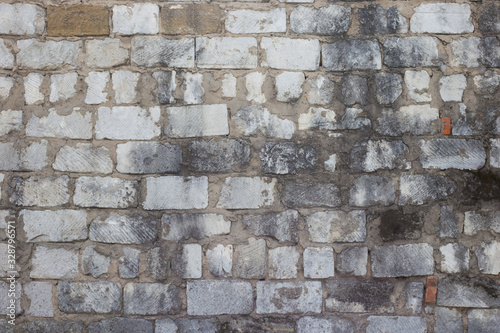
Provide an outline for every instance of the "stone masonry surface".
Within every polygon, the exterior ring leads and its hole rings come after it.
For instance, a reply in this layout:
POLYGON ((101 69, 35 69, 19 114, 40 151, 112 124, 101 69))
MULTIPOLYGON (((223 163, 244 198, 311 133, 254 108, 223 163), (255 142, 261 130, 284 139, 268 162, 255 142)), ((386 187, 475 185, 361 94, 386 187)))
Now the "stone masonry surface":
POLYGON ((338 333, 498 333, 500 325, 500 2, 495 0, 119 0, 0 0, 0 333, 257 333, 261 332, 338 333))

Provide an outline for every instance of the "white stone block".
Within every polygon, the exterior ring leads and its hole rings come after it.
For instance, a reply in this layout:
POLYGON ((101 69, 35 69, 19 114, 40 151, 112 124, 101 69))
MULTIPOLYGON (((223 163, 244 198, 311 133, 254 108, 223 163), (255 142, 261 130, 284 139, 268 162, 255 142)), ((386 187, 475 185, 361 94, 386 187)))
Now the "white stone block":
POLYGON ((448 102, 452 101, 461 102, 462 100, 463 93, 467 85, 466 78, 463 74, 456 74, 449 76, 444 76, 439 80, 440 86, 440 93, 441 97, 444 102, 448 102))
POLYGON ((15 82, 14 78, 10 77, 0 77, 0 100, 3 99, 7 99, 10 95, 11 90, 13 87, 15 82))
POLYGON ((56 156, 55 162, 53 165, 54 170, 76 172, 84 172, 105 173, 103 174, 111 173, 113 169, 113 163, 111 159, 109 150, 104 147, 95 147, 90 143, 78 143, 75 147, 65 146, 60 149, 56 156))
POLYGON ((430 82, 430 77, 426 70, 415 71, 407 70, 404 75, 404 80, 409 92, 410 97, 417 102, 430 102, 432 99, 430 93, 427 92, 429 88, 430 82))
POLYGON ((14 65, 14 57, 12 53, 6 46, 3 39, 1 37, 0 39, 0 68, 9 69, 11 69, 14 65))
POLYGON ((115 93, 115 102, 119 104, 123 104, 132 103, 136 100, 136 90, 140 75, 139 73, 138 73, 123 70, 117 71, 112 74, 112 81, 113 89, 115 93))
POLYGON ((217 208, 236 209, 250 209, 259 208, 272 205, 274 202, 276 179, 272 178, 248 177, 227 177, 222 188, 219 200, 217 204, 217 208))
POLYGON ((159 31, 159 9, 158 5, 150 3, 137 3, 133 5, 115 5, 113 8, 113 32, 126 35, 141 34, 157 34, 159 31))
POLYGON ((78 75, 75 71, 71 73, 63 74, 55 74, 51 76, 50 95, 49 100, 53 103, 62 100, 66 100, 72 97, 76 94, 76 86, 78 78, 78 75))
POLYGON ((22 116, 23 112, 18 110, 8 110, 0 112, 0 137, 14 131, 19 131, 22 126, 22 116))
POLYGON ((266 73, 254 72, 245 75, 245 84, 247 91, 246 97, 247 101, 254 101, 257 103, 261 104, 266 102, 266 98, 264 93, 262 91, 262 87, 264 83, 266 77, 266 73))
POLYGON ((61 248, 57 248, 53 249, 42 246, 37 246, 31 260, 32 264, 30 272, 30 277, 40 279, 72 279, 76 277, 78 273, 78 252, 75 250, 69 250, 61 248))
POLYGON ((49 282, 32 281, 24 287, 24 292, 30 301, 30 305, 26 313, 31 316, 38 317, 53 317, 54 315, 53 305, 52 298, 52 293, 53 285, 49 282))
POLYGON ((286 24, 287 16, 285 8, 276 8, 268 11, 240 10, 230 11, 227 14, 225 25, 227 31, 233 33, 238 34, 261 33, 286 32, 286 24))
POLYGON ((214 105, 186 106, 180 107, 170 107, 166 109, 166 111, 168 118, 168 124, 164 132, 171 138, 191 137, 206 136, 225 135, 229 134, 228 115, 227 105, 223 104, 216 104, 214 105))
POLYGON ((203 86, 203 74, 199 73, 192 74, 194 73, 185 72, 184 75, 185 84, 184 99, 185 104, 199 104, 203 103, 203 97, 205 93, 203 86))
POLYGON ((431 4, 422 4, 414 9, 415 14, 412 17, 410 21, 410 28, 412 32, 417 33, 455 34, 473 33, 474 29, 471 18, 470 4, 442 3, 433 3, 431 4))
POLYGON ((303 256, 304 258, 304 276, 307 278, 315 278, 317 279, 333 277, 334 275, 334 250, 330 247, 309 247, 304 250, 303 256))
POLYGON ((87 213, 83 210, 63 210, 51 211, 47 210, 43 211, 21 210, 20 216, 23 218, 24 226, 24 231, 28 242, 69 242, 86 239, 88 234, 87 225, 87 213))
POLYGON ((38 6, 29 4, 19 4, 21 3, 14 4, 0 3, 0 34, 17 35, 40 35, 44 32, 45 24, 45 13, 44 9, 38 6))
POLYGON ((302 85, 305 80, 305 75, 301 72, 284 72, 275 77, 275 83, 277 91, 277 100, 282 102, 286 102, 295 101, 299 99, 302 93, 302 85))
POLYGON ((187 244, 183 246, 182 259, 184 265, 183 269, 183 273, 182 277, 186 279, 202 278, 202 250, 201 245, 197 244, 187 244))
POLYGON ((272 279, 292 279, 297 278, 297 266, 300 256, 297 250, 294 246, 286 246, 284 247, 280 247, 273 249, 269 249, 268 264, 269 277, 272 279))
POLYGON ((227 68, 250 69, 257 67, 257 41, 255 38, 247 37, 215 37, 211 38, 205 37, 198 37, 196 40, 196 48, 197 64, 199 68, 227 68))
POLYGON ((109 72, 90 72, 84 81, 87 83, 87 93, 85 101, 86 104, 99 104, 107 102, 107 83, 108 85, 110 75, 109 72))
POLYGON ((91 113, 89 112, 83 113, 79 112, 79 108, 74 108, 72 113, 65 116, 59 115, 55 109, 49 109, 49 115, 40 117, 34 115, 29 120, 26 127, 26 133, 28 136, 41 137, 58 137, 74 139, 88 139, 92 138, 92 126, 91 113))
POLYGON ((210 250, 210 249, 206 251, 206 256, 208 263, 210 272, 214 275, 218 277, 232 277, 233 253, 233 246, 229 245, 225 246, 219 243, 217 246, 210 250))
POLYGON ((40 42, 35 39, 29 39, 25 40, 20 40, 16 43, 19 50, 17 57, 17 63, 20 68, 51 70, 55 70, 65 66, 72 68, 76 68, 77 66, 78 58, 81 52, 82 42, 61 41, 54 41, 40 42))
POLYGON ((205 209, 208 205, 208 177, 204 176, 200 177, 164 176, 166 177, 150 177, 146 178, 146 183, 147 193, 143 205, 144 209, 150 210, 165 209, 205 209))
POLYGON ((230 73, 226 73, 228 74, 225 74, 223 79, 222 82, 222 96, 228 98, 232 98, 236 97, 236 91, 237 79, 230 73))
POLYGON ((125 64, 129 57, 129 51, 126 49, 120 46, 120 39, 107 38, 102 40, 93 39, 85 41, 86 53, 86 62, 89 67, 96 68, 108 68, 125 64))
POLYGON ((36 73, 31 73, 24 79, 25 97, 26 103, 29 105, 44 101, 44 94, 40 91, 44 79, 43 75, 36 73))
POLYGON ((98 110, 98 118, 96 124, 96 139, 103 139, 130 140, 147 140, 155 138, 159 136, 161 131, 159 124, 161 111, 159 107, 152 107, 147 110, 137 106, 120 106, 111 108, 101 106, 98 110))
POLYGON ((320 44, 318 40, 306 39, 295 39, 275 37, 263 37, 260 44, 262 50, 264 54, 262 64, 263 67, 270 67, 275 69, 298 70, 314 70, 318 69, 320 60, 320 44))

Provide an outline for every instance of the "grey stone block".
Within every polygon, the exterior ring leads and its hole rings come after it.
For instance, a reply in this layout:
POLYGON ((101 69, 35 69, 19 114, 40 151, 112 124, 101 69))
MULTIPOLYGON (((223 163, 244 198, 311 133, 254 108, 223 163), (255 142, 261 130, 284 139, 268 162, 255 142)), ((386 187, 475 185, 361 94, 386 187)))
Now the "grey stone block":
POLYGON ((327 211, 314 213, 306 217, 307 229, 309 233, 309 239, 314 242, 328 243, 333 242, 363 242, 366 237, 366 216, 364 211, 360 210, 356 210, 348 213, 341 211, 327 211))
POLYGON ((489 274, 500 275, 500 263, 498 259, 500 255, 500 242, 494 240, 488 243, 483 242, 479 245, 476 251, 476 255, 478 263, 479 271, 484 274, 489 274))
POLYGON ((429 174, 403 174, 400 178, 400 197, 398 203, 400 205, 414 204, 415 205, 421 205, 428 202, 445 199, 451 196, 456 191, 456 185, 452 180, 444 176, 433 176, 429 174))
POLYGON ((484 37, 483 56, 482 62, 486 67, 497 68, 500 66, 500 43, 496 37, 489 37, 485 38, 484 37))
POLYGON ((381 72, 375 74, 376 89, 376 97, 379 104, 386 105, 391 104, 401 95, 402 91, 402 80, 401 75, 392 73, 385 73, 381 72))
POLYGON ((317 281, 273 282, 257 281, 257 293, 256 310, 257 314, 278 313, 278 314, 297 313, 320 313, 322 306, 322 289, 321 282, 317 281))
POLYGON ((203 172, 219 172, 228 171, 241 168, 249 163, 251 156, 251 149, 250 145, 247 141, 238 139, 230 139, 228 140, 218 141, 214 140, 206 141, 199 140, 190 142, 188 146, 187 153, 189 157, 189 167, 191 170, 203 172))
POLYGON ((486 153, 481 141, 477 140, 453 139, 434 139, 432 140, 420 140, 420 146, 421 150, 420 161, 424 168, 429 168, 446 169, 453 168, 461 170, 477 170, 484 166, 486 161, 486 153), (465 154, 462 152, 468 152, 465 154))
POLYGON ((255 209, 272 205, 274 202, 276 179, 264 177, 228 177, 223 185, 218 203, 217 202, 217 208, 233 209, 255 209))
POLYGON ((341 273, 347 275, 362 276, 366 275, 367 271, 368 253, 368 247, 353 247, 344 249, 337 257, 337 270, 341 273))
MULTIPOLYGON (((441 271, 447 273, 465 273, 469 270, 469 266, 470 252, 468 247, 460 243, 450 243, 440 247, 441 261, 441 271)), ((476 253, 478 256, 481 248, 480 245, 476 253)))
POLYGON ((436 66, 440 65, 440 60, 438 54, 438 47, 439 43, 437 38, 431 37, 411 36, 413 37, 387 37, 383 47, 384 59, 384 64, 389 67, 415 67, 436 66))
POLYGON ((248 244, 235 246, 236 257, 235 268, 235 275, 239 277, 250 279, 258 279, 265 278, 266 272, 266 241, 262 239, 249 238, 248 240, 248 244))
POLYGON ((325 285, 327 293, 327 297, 325 300, 325 310, 332 312, 354 312, 358 313, 367 312, 394 312, 395 307, 391 298, 395 296, 395 285, 390 281, 348 279, 343 278, 327 281, 325 285))
POLYGON ((287 182, 284 187, 282 200, 285 205, 289 207, 338 207, 341 203, 340 191, 337 185, 329 183, 321 183, 317 184, 312 182, 304 183, 287 182))
POLYGON ((182 149, 177 145, 172 145, 168 143, 146 142, 127 142, 126 144, 117 144, 117 171, 124 173, 138 174, 153 173, 176 173, 180 171, 182 160, 182 149))
POLYGON ((350 191, 350 204, 354 206, 359 206, 364 207, 377 204, 387 206, 395 202, 395 197, 394 183, 388 176, 374 176, 364 175, 354 180, 353 186, 350 191))
POLYGON ((256 236, 272 236, 280 242, 285 242, 289 241, 296 242, 299 240, 298 235, 299 213, 294 210, 287 210, 281 213, 270 213, 262 215, 246 215, 242 217, 243 224, 256 236))
POLYGON ((413 314, 418 314, 422 312, 422 307, 424 288, 424 283, 420 282, 410 282, 406 284, 404 291, 405 301, 405 308, 411 309, 413 314))
POLYGON ((500 6, 494 3, 486 3, 481 8, 481 12, 479 20, 478 19, 479 25, 479 30, 484 34, 493 33, 491 34, 500 33, 500 6))
POLYGON ((307 278, 326 278, 333 277, 335 273, 334 264, 334 253, 333 248, 329 247, 308 247, 304 249, 303 256, 304 276, 307 278))
POLYGON ((268 254, 268 274, 270 279, 293 279, 297 278, 297 268, 299 260, 299 253, 295 246, 286 246, 272 249, 269 249, 268 254))
POLYGON ((223 215, 215 214, 172 214, 170 215, 163 215, 162 220, 162 238, 168 240, 174 240, 176 241, 188 239, 192 237, 198 240, 216 235, 230 234, 231 222, 225 219, 223 215))
POLYGON ((456 309, 452 309, 441 307, 436 307, 434 311, 435 321, 435 333, 463 333, 462 314, 456 309))
POLYGON ((87 246, 83 252, 82 250, 81 259, 81 269, 83 274, 91 274, 94 278, 98 278, 100 276, 108 272, 111 261, 112 260, 108 257, 99 253, 95 250, 95 246, 87 246))
POLYGON ((92 221, 89 228, 89 238, 93 241, 107 243, 130 244, 144 244, 153 242, 156 238, 156 220, 152 217, 145 217, 138 215, 121 215, 116 213, 112 213, 105 219, 97 218, 92 221))
POLYGON ((369 316, 368 319, 368 325, 365 333, 398 333, 402 332, 423 333, 427 333, 427 326, 426 321, 424 317, 396 316, 369 316))
POLYGON ((75 147, 65 146, 60 149, 56 157, 55 163, 53 164, 53 168, 60 171, 81 172, 103 173, 108 174, 112 172, 113 168, 113 164, 108 149, 104 147, 93 147, 92 144, 82 143, 78 143, 75 147))
POLYGON ((434 272, 434 267, 433 248, 428 244, 423 243, 419 244, 396 245, 384 246, 375 246, 371 252, 372 274, 375 277, 396 277, 413 276, 432 275, 434 272))
POLYGON ((178 314, 182 306, 180 295, 181 292, 179 288, 171 284, 149 283, 126 283, 124 290, 124 315, 146 315, 169 314, 178 314))
POLYGON ((252 312, 254 307, 253 297, 254 297, 252 285, 248 282, 232 280, 199 280, 197 281, 188 281, 187 286, 187 311, 188 315, 202 315, 206 316, 210 315, 231 314, 248 314, 252 312))
MULTIPOLYGON (((440 223, 440 237, 443 238, 449 237, 450 238, 455 238, 459 235, 458 224, 458 216, 454 211, 452 206, 441 206, 440 223)), ((464 225, 464 234, 465 232, 467 235, 466 228, 464 225)))
POLYGON ((295 33, 315 34, 324 35, 332 35, 343 34, 347 32, 351 24, 351 8, 337 5, 330 5, 323 7, 317 8, 301 6, 296 7, 290 14, 290 29, 295 33))
POLYGON ((155 247, 148 252, 147 261, 147 268, 153 278, 158 279, 167 279, 167 273, 170 268, 170 264, 169 259, 166 254, 167 250, 160 247, 155 247))
POLYGON ((326 70, 335 71, 381 69, 382 65, 382 61, 380 47, 377 41, 365 40, 343 40, 328 44, 322 44, 322 52, 323 66, 326 70))
POLYGON ((124 318, 116 317, 118 318, 106 319, 100 321, 92 322, 89 326, 89 333, 101 333, 105 332, 110 333, 121 333, 125 332, 144 333, 154 333, 154 322, 149 320, 142 319, 138 319, 124 318))
POLYGON ((405 156, 408 152, 408 148, 402 141, 370 140, 369 141, 358 144, 351 150, 351 160, 352 158, 351 168, 357 171, 361 171, 372 172, 381 169, 408 169, 411 167, 411 163, 406 160, 405 156))
POLYGON ((174 94, 176 87, 176 71, 158 71, 154 73, 153 72, 153 76, 157 82, 157 97, 160 104, 174 104, 175 102, 174 94))
POLYGON ((276 317, 266 317, 255 319, 251 317, 234 317, 221 324, 221 329, 223 332, 234 333, 252 332, 259 333, 278 333, 286 331, 294 332, 295 328, 295 319, 287 317, 282 318, 276 317))
POLYGON ((139 275, 140 261, 140 251, 132 248, 125 247, 123 250, 123 256, 119 260, 119 274, 121 278, 135 278, 139 275))
POLYGON ((297 323, 297 333, 328 333, 332 332, 341 333, 355 333, 355 324, 350 320, 334 316, 327 316, 317 317, 307 316, 299 319, 297 323))
POLYGON ((194 67, 195 53, 195 44, 193 38, 184 38, 176 40, 169 40, 159 36, 138 36, 133 38, 131 58, 134 63, 140 66, 153 67, 153 66, 174 67, 187 68, 194 67))
POLYGON ((492 231, 496 233, 500 233, 500 211, 481 212, 465 211, 464 226, 464 233, 467 235, 474 235, 481 231, 492 231))
POLYGON ((498 330, 500 323, 500 309, 487 309, 485 310, 470 310, 468 313, 468 333, 494 333, 498 330))
MULTIPOLYGON (((62 248, 53 248, 53 249, 42 246, 37 246, 34 251, 31 259, 32 265, 30 272, 30 277, 40 279, 72 279, 76 277, 78 273, 78 254, 77 250, 69 250, 62 248)), ((7 253, 7 247, 5 247, 5 253, 7 253)))
POLYGON ((134 204, 136 199, 137 189, 138 182, 109 177, 79 177, 75 183, 75 193, 73 198, 74 204, 83 207, 116 208, 127 208, 134 204))
POLYGON ((209 269, 212 274, 218 277, 225 277, 232 276, 233 258, 233 245, 229 245, 225 246, 221 244, 219 244, 212 249, 206 249, 206 258, 208 262, 209 269))
POLYGON ((313 169, 316 163, 317 157, 316 151, 313 147, 309 146, 298 147, 294 142, 285 142, 277 143, 268 141, 260 151, 261 166, 264 173, 283 174, 294 174, 307 171, 313 169))
POLYGON ((211 105, 197 105, 174 107, 167 107, 166 112, 168 119, 168 123, 163 132, 171 138, 185 138, 205 136, 229 135, 228 114, 227 104, 213 104, 211 105))
POLYGON ((63 210, 51 211, 47 210, 43 211, 22 210, 20 213, 24 223, 24 230, 28 242, 69 242, 86 239, 88 234, 87 223, 87 213, 83 210, 63 210), (45 221, 52 221, 49 225, 45 221))
POLYGON ((120 311, 122 307, 122 289, 119 283, 99 281, 100 282, 84 282, 62 281, 58 283, 57 290, 59 308, 62 312, 69 313, 114 313, 120 311))
POLYGON ((356 75, 347 75, 343 77, 341 85, 343 101, 344 105, 352 105, 357 104, 366 105, 368 94, 368 86, 366 78, 361 77, 356 75))
POLYGON ((422 235, 423 222, 420 215, 418 213, 406 214, 399 210, 388 210, 380 213, 380 218, 379 235, 383 241, 392 241, 400 239, 412 240, 419 239, 422 235))
POLYGON ((63 205, 69 202, 69 192, 68 187, 69 181, 69 177, 64 175, 65 176, 56 176, 48 177, 34 176, 27 178, 13 177, 13 187, 10 199, 11 203, 17 206, 29 206, 50 207, 63 205))
POLYGON ((33 281, 29 283, 24 285, 24 293, 28 298, 30 302, 30 305, 26 312, 28 314, 35 317, 54 317, 54 314, 52 296, 53 292, 52 291, 53 287, 52 283, 48 282, 33 281))
POLYGON ((253 135, 260 133, 265 136, 289 139, 295 134, 296 126, 293 121, 286 119, 282 119, 275 115, 270 113, 267 109, 259 105, 253 105, 240 109, 233 118, 237 128, 240 131, 245 135, 253 135))
POLYGON ((500 307, 500 287, 496 281, 488 277, 479 277, 473 278, 454 276, 449 276, 440 280, 438 286, 437 305, 441 306, 452 307, 481 308, 496 307, 500 307))
POLYGON ((433 134, 437 133, 439 128, 436 121, 439 117, 439 110, 436 108, 431 108, 430 105, 412 105, 402 107, 395 111, 391 109, 383 109, 381 115, 377 120, 375 130, 378 133, 390 136, 400 136, 406 133, 416 135, 429 134, 433 134))
POLYGON ((399 12, 396 5, 386 9, 379 5, 369 5, 359 9, 360 31, 363 35, 386 34, 406 33, 408 30, 406 19, 399 12))
MULTIPOLYGON (((19 328, 19 332, 28 333, 43 333, 47 332, 54 333, 84 333, 84 326, 82 322, 71 320, 58 321, 54 320, 37 320, 35 321, 30 321, 24 322, 17 324, 19 328)), ((5 330, 7 331, 1 331, 6 333, 15 332, 13 331, 5 330)), ((10 327, 15 327, 13 326, 9 324, 10 327)), ((2 329, 4 327, 0 326, 2 329)))
POLYGON ((217 318, 202 319, 198 319, 180 318, 175 321, 176 326, 177 325, 179 333, 190 333, 194 332, 211 333, 219 333, 219 327, 217 318))

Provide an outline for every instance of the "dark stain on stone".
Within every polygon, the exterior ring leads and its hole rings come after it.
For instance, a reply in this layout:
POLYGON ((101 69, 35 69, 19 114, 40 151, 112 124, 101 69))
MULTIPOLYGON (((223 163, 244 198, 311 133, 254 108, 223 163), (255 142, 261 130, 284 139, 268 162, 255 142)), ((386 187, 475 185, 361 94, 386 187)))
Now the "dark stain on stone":
POLYGON ((380 235, 383 241, 391 241, 401 239, 411 240, 419 239, 422 234, 423 223, 418 213, 406 214, 398 210, 390 210, 384 212, 381 214, 380 235))

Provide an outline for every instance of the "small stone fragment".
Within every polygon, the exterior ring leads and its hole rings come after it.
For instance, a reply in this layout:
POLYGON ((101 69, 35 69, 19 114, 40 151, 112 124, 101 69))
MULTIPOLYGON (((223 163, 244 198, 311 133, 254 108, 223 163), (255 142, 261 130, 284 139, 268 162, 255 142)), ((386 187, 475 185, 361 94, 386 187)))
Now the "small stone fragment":
POLYGON ((266 77, 266 73, 253 72, 245 75, 245 84, 247 91, 246 97, 247 101, 254 101, 259 104, 265 103, 266 99, 265 95, 262 91, 262 87, 264 83, 266 77))
POLYGON ((277 95, 276 100, 283 102, 294 102, 298 100, 301 96, 302 92, 302 85, 305 80, 305 75, 301 72, 284 72, 275 77, 275 84, 277 91, 277 95))
POLYGON ((440 94, 443 101, 447 102, 451 101, 460 102, 462 101, 462 96, 467 84, 465 75, 460 74, 448 76, 444 76, 439 80, 440 86, 440 94))

